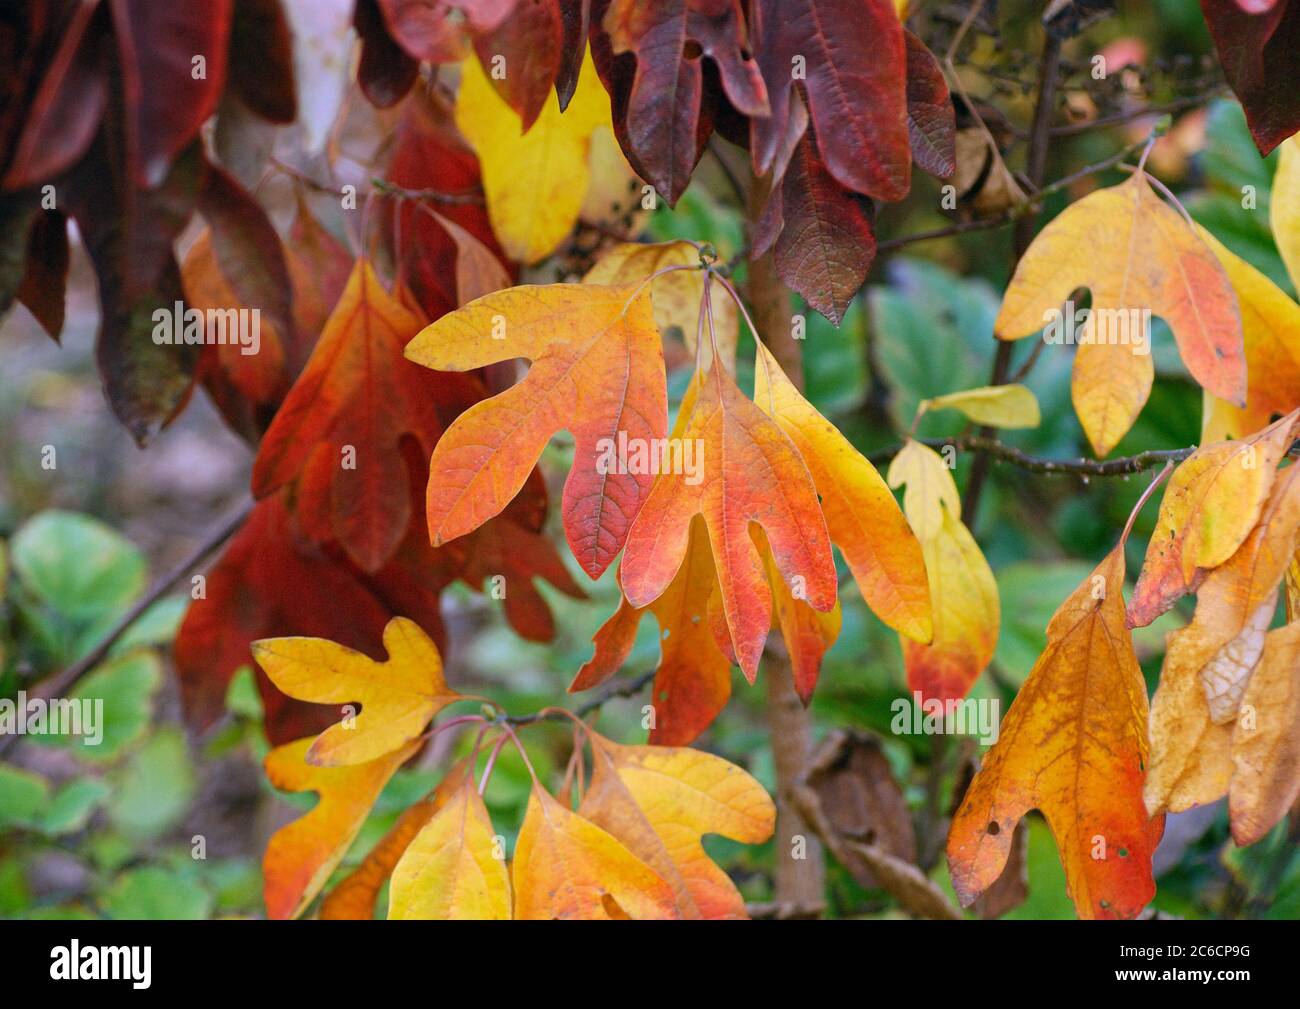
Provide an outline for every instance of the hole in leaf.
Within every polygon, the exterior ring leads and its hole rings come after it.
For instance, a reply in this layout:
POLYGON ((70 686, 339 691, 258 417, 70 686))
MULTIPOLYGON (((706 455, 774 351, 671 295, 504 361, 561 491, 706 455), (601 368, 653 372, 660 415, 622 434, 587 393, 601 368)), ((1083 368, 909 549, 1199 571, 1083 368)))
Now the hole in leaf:
POLYGON ((991 821, 986 828, 987 834, 995 836, 1000 833, 1000 826, 996 821, 991 821))

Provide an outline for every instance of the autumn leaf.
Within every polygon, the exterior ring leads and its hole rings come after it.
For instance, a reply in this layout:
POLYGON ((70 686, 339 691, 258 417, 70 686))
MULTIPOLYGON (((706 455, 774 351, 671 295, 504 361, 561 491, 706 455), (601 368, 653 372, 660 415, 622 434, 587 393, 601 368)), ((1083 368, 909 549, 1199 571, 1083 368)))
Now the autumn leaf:
POLYGON ((955 111, 943 71, 937 60, 922 40, 912 32, 904 29, 906 49, 908 126, 913 160, 923 170, 939 178, 949 179, 956 170, 955 135, 955 111))
POLYGON ((898 200, 907 194, 910 183, 910 154, 907 113, 907 55, 902 26, 890 0, 811 0, 793 9, 777 0, 761 0, 753 5, 751 26, 759 64, 770 95, 771 117, 750 119, 752 157, 758 175, 769 172, 783 142, 797 89, 806 93, 811 125, 822 160, 835 180, 848 190, 886 200, 898 200), (801 67, 805 77, 795 77, 801 67))
POLYGON ((1188 592, 1195 591, 1207 572, 1230 559, 1253 529, 1274 484, 1277 467, 1291 445, 1300 415, 1297 411, 1243 440, 1214 443, 1198 449, 1175 470, 1165 493, 1145 561, 1128 610, 1130 627, 1146 626, 1188 592))
POLYGON ((374 916, 376 898, 389 880, 393 870, 414 838, 435 814, 444 807, 471 769, 467 758, 455 765, 433 792, 405 809, 394 824, 358 865, 324 897, 319 910, 321 920, 371 920, 374 916))
MULTIPOLYGON (((497 59, 506 68, 504 72, 493 76, 492 83, 500 96, 521 119, 522 130, 526 132, 533 126, 543 109, 552 99, 551 94, 566 54, 561 0, 534 0, 530 3, 516 3, 513 10, 493 30, 478 34, 475 40, 475 50, 482 65, 490 65, 497 59)), ((574 40, 581 49, 586 40, 574 40)))
POLYGON ((535 783, 516 845, 512 867, 516 920, 559 919, 607 920, 615 918, 655 919, 679 917, 674 889, 658 873, 606 831, 561 804, 535 783))
POLYGON ((1076 348, 1072 384, 1073 401, 1082 426, 1098 456, 1107 455, 1133 423, 1149 395, 1154 375, 1146 313, 1160 316, 1169 324, 1190 373, 1208 392, 1239 405, 1245 405, 1246 369, 1242 345, 1242 324, 1235 293, 1216 256, 1181 215, 1158 198, 1143 172, 1136 172, 1125 183, 1097 191, 1070 205, 1040 232, 1018 264, 994 326, 999 339, 1010 340, 1037 334, 1079 287, 1087 287, 1092 294, 1090 326, 1076 348))
POLYGON ((1040 412, 1037 400, 1032 391, 1025 386, 1013 383, 965 390, 922 400, 918 406, 918 414, 941 409, 956 409, 978 424, 1009 429, 1038 427, 1040 421, 1040 412))
POLYGON ((537 120, 524 133, 519 116, 498 94, 476 57, 464 61, 456 104, 456 124, 478 154, 483 176, 483 185, 493 229, 509 258, 531 265, 549 256, 571 230, 578 218, 588 183, 588 157, 591 134, 600 126, 610 126, 609 99, 601 87, 588 57, 584 62, 573 98, 562 114, 555 100, 548 97, 537 120))
POLYGON ((420 747, 416 742, 365 763, 341 767, 322 767, 306 762, 313 738, 305 738, 272 750, 265 759, 265 770, 273 786, 291 792, 314 791, 321 795, 318 804, 308 813, 276 832, 268 842, 263 861, 264 888, 268 917, 278 920, 300 916, 327 882, 361 828, 376 798, 396 770, 420 747))
POLYGON ((953 884, 963 905, 969 905, 998 878, 1008 857, 1017 823, 1033 807, 1042 811, 1053 833, 1065 870, 1067 887, 1080 918, 1133 918, 1156 893, 1150 860, 1163 828, 1162 818, 1150 819, 1142 800, 1143 771, 1147 755, 1147 694, 1124 617, 1123 595, 1123 540, 1059 608, 1047 627, 1047 644, 1002 722, 999 737, 987 755, 952 822, 947 849, 953 884))
POLYGON ((331 727, 318 737, 307 754, 308 761, 323 767, 364 763, 403 746, 420 735, 439 710, 461 698, 445 684, 439 650, 415 622, 396 616, 383 631, 387 661, 378 663, 363 654, 321 638, 277 638, 253 643, 253 656, 279 688, 291 696, 318 703, 341 705, 359 701, 362 712, 331 727))
POLYGON ((805 705, 809 704, 819 678, 823 659, 838 638, 842 627, 842 613, 838 598, 831 611, 819 612, 795 595, 781 578, 762 528, 750 530, 762 556, 773 601, 773 629, 781 632, 789 659, 794 690, 805 705))
POLYGON ((853 298, 862 286, 875 255, 874 209, 869 199, 844 188, 830 173, 817 151, 811 128, 794 146, 778 184, 773 186, 754 236, 754 256, 763 256, 770 250, 781 280, 806 299, 811 306, 839 326, 853 298))
POLYGON ((650 729, 649 742, 662 745, 688 745, 713 722, 730 697, 732 659, 719 642, 710 617, 710 603, 718 590, 715 566, 703 517, 697 516, 692 520, 686 556, 666 591, 645 607, 637 608, 622 597, 617 610, 594 635, 594 656, 581 666, 568 690, 573 691, 591 690, 622 668, 633 647, 640 621, 646 612, 653 613, 658 624, 661 653, 652 690, 654 717, 650 729))
POLYGON ((1196 611, 1190 624, 1170 635, 1160 679, 1151 708, 1151 760, 1145 790, 1149 810, 1178 812, 1211 802, 1228 792, 1233 769, 1232 750, 1235 721, 1254 670, 1259 663, 1276 606, 1279 585, 1292 560, 1300 516, 1300 469, 1292 465, 1279 473, 1252 533, 1228 560, 1208 573, 1198 590, 1196 611))
POLYGON ((1294 283, 1300 278, 1300 138, 1294 137, 1280 144, 1270 203, 1270 224, 1278 250, 1294 283))
MULTIPOLYGON (((1237 295, 1242 320, 1244 353, 1247 370, 1247 397, 1244 409, 1205 392, 1202 428, 1202 443, 1243 437, 1267 425, 1274 416, 1288 413, 1300 406, 1300 350, 1292 336, 1300 327, 1300 307, 1266 276, 1228 250, 1206 230, 1199 229, 1201 236, 1215 253, 1225 270, 1237 295)), ((1285 241, 1276 221, 1279 203, 1287 198, 1279 193, 1275 182, 1273 211, 1280 249, 1285 247, 1285 241)))
POLYGON ((575 437, 574 463, 565 486, 562 508, 566 535, 578 563, 595 579, 616 557, 654 479, 651 473, 600 472, 601 442, 662 439, 668 423, 662 344, 654 322, 648 290, 642 286, 554 285, 516 287, 480 299, 424 328, 406 347, 407 358, 432 369, 463 371, 524 356, 533 362, 525 378, 510 390, 471 406, 448 428, 433 450, 427 504, 428 531, 435 546, 470 532, 503 509, 520 489, 553 433, 568 428, 575 437))
POLYGON ((740 768, 716 756, 688 748, 620 745, 589 729, 586 734, 593 750, 592 780, 578 813, 607 831, 671 885, 681 918, 747 918, 743 898, 726 874, 709 858, 701 844, 703 834, 716 834, 753 845, 769 839, 775 827, 775 805, 760 784, 740 768))
POLYGON ((961 502, 948 466, 935 451, 910 438, 892 462, 887 476, 890 487, 904 486, 904 511, 921 547, 930 598, 932 635, 927 641, 900 635, 909 688, 926 699, 958 699, 964 697, 993 656, 1000 627, 1000 601, 992 571, 971 534, 961 520, 961 502))
POLYGON ((1258 665, 1252 672, 1241 703, 1241 715, 1234 724, 1231 748, 1233 767, 1229 792, 1229 812, 1233 838, 1239 846, 1251 845, 1264 838, 1300 798, 1300 621, 1267 633, 1258 665))
POLYGON ((768 113, 767 90, 749 45, 742 5, 736 0, 670 0, 652 5, 634 0, 610 0, 601 22, 614 55, 635 54, 635 70, 621 118, 621 135, 634 163, 669 204, 674 206, 685 189, 711 127, 700 111, 705 101, 706 57, 715 69, 730 105, 744 116, 763 117, 768 113))
POLYGON ((401 439, 413 434, 428 451, 440 427, 435 413, 437 382, 402 359, 402 347, 420 328, 420 320, 384 289, 368 260, 361 259, 356 266, 304 370, 284 400, 262 442, 253 468, 253 494, 261 499, 293 481, 304 470, 313 451, 326 444, 332 453, 329 487, 329 510, 336 537, 360 567, 373 573, 393 554, 407 529, 411 512, 407 468, 400 451, 401 439))
MULTIPOLYGON (((669 266, 699 266, 701 256, 697 246, 684 240, 660 243, 620 243, 605 251, 583 278, 583 283, 617 285, 638 282, 669 266)), ((706 275, 701 269, 666 272, 649 281, 656 324, 664 335, 676 331, 690 354, 695 355, 700 305, 703 297, 706 275)), ((738 329, 738 318, 734 302, 725 298, 713 301, 713 340, 699 349, 706 368, 711 360, 712 342, 716 342, 725 365, 734 369, 738 329)))
MULTIPOLYGON (((421 579, 406 578, 400 568, 387 570, 381 579, 366 578, 333 543, 316 547, 304 541, 285 503, 285 491, 258 502, 216 565, 205 575, 204 595, 191 603, 175 639, 174 654, 184 711, 196 729, 207 729, 223 712, 228 685, 237 670, 250 664, 250 646, 256 639, 293 634, 327 638, 378 655, 385 626, 398 612, 412 615, 437 638, 441 633, 438 590, 449 578, 420 564, 421 579)), ((321 730, 337 719, 337 712, 284 697, 258 668, 258 684, 265 709, 265 729, 272 743, 287 742, 321 730)))
POLYGON ((1293 89, 1281 83, 1296 79, 1300 66, 1300 3, 1290 0, 1201 0, 1201 8, 1226 78, 1245 110, 1250 130, 1261 155, 1266 155, 1283 140, 1300 130, 1300 100, 1293 89))
POLYGON ((920 545, 887 485, 871 463, 802 396, 767 348, 759 345, 755 373, 755 403, 776 422, 795 445, 813 477, 830 539, 842 552, 867 604, 887 625, 907 637, 923 642, 931 639, 930 599, 920 545))
POLYGON ((510 880, 502 849, 472 774, 464 774, 459 785, 416 836, 394 869, 389 898, 389 920, 505 920, 511 917, 510 880))
POLYGON ((656 481, 629 534, 621 569, 623 592, 632 606, 647 606, 667 590, 686 556, 691 521, 695 515, 703 515, 717 569, 722 607, 738 663, 752 683, 771 623, 772 601, 761 557, 748 531, 751 521, 763 527, 782 578, 815 610, 830 611, 837 597, 837 582, 826 528, 811 475, 795 447, 779 426, 741 393, 731 376, 716 364, 707 375, 698 375, 694 406, 681 433, 681 443, 695 442, 702 454, 699 479, 691 483, 685 473, 668 473, 656 481))

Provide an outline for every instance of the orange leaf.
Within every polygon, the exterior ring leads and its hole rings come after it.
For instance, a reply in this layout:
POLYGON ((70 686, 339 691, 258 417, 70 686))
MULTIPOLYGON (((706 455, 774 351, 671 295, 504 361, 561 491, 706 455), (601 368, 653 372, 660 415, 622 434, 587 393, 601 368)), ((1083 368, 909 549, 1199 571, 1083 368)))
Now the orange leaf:
POLYGON ((595 655, 581 667, 569 688, 571 692, 591 689, 619 670, 631 652, 642 615, 653 612, 659 626, 661 654, 652 692, 654 718, 650 730, 650 742, 665 745, 686 745, 700 734, 724 707, 731 693, 731 658, 721 650, 709 618, 709 604, 717 586, 716 571, 703 519, 698 516, 692 520, 686 557, 666 591, 645 608, 636 608, 622 598, 618 609, 594 635, 595 655))
POLYGON ((929 641, 932 633, 930 596, 920 544, 885 482, 872 464, 798 392, 766 347, 758 345, 755 379, 755 402, 773 418, 794 443, 812 475, 831 540, 840 548, 868 605, 888 626, 917 641, 929 641))
POLYGON ((619 745, 588 729, 593 756, 592 781, 578 812, 617 838, 672 886, 681 918, 746 918, 744 900, 726 874, 708 857, 700 842, 703 834, 717 834, 752 845, 768 840, 775 827, 775 806, 761 785, 742 769, 716 756, 689 748, 619 745))
POLYGON ((774 602, 774 628, 781 631, 791 664, 792 678, 796 692, 805 705, 809 704, 819 677, 823 658, 838 638, 842 624, 842 611, 838 600, 829 612, 818 612, 801 599, 795 597, 782 579, 773 559, 766 537, 760 528, 752 532, 760 550, 774 602))
POLYGON ((609 833, 559 803, 538 785, 534 784, 515 850, 512 873, 515 896, 515 919, 607 919, 630 917, 636 919, 679 918, 673 889, 662 877, 609 833))
POLYGON ((751 682, 772 621, 772 600, 761 556, 749 533, 750 522, 759 524, 766 533, 777 568, 791 589, 818 611, 827 612, 836 604, 837 582, 829 540, 813 480, 793 443, 769 417, 740 392, 730 374, 716 365, 705 375, 696 374, 696 401, 680 436, 699 445, 701 464, 698 482, 691 483, 685 474, 666 474, 656 482, 629 536, 621 570, 624 593, 633 606, 646 606, 667 591, 686 556, 692 517, 703 515, 717 569, 722 607, 739 665, 751 682))
POLYGON ((1129 332, 1146 311, 1167 321, 1190 372, 1204 388, 1219 397, 1244 406, 1246 395, 1246 374, 1241 321, 1236 295, 1219 260, 1186 219, 1156 196, 1145 174, 1137 172, 1121 185, 1096 191, 1068 207, 1040 232, 1018 264, 994 327, 1001 339, 1017 339, 1038 333, 1076 288, 1090 288, 1094 342, 1080 342, 1075 357, 1072 387, 1075 409, 1097 455, 1105 456, 1130 428, 1149 395, 1154 375, 1148 332, 1129 332))
POLYGON ((525 378, 507 391, 474 405, 457 419, 438 442, 431 459, 427 506, 430 535, 435 546, 471 532, 504 508, 523 485, 550 438, 563 427, 571 431, 576 441, 574 463, 565 487, 562 509, 567 539, 586 573, 597 578, 616 557, 654 479, 651 473, 602 473, 598 461, 603 441, 662 439, 667 427, 667 405, 662 346, 644 286, 558 285, 517 287, 481 298, 425 327, 405 349, 408 359, 433 369, 462 371, 523 357, 533 362, 525 378))
POLYGON ((270 919, 298 918, 324 886, 360 830, 376 798, 394 772, 420 747, 416 742, 369 762, 345 767, 318 767, 305 761, 313 739, 308 737, 272 750, 265 759, 265 770, 274 787, 293 792, 316 791, 321 799, 311 811, 278 831, 269 840, 263 862, 265 901, 270 919))
POLYGON ((1205 445, 1186 459, 1173 473, 1161 504, 1156 526, 1149 542, 1147 555, 1128 610, 1129 626, 1146 626, 1199 584, 1207 571, 1225 562, 1249 535, 1272 488, 1278 463, 1289 448, 1300 412, 1294 413, 1246 439, 1205 445))
POLYGON ((953 884, 964 906, 971 903, 998 878, 1006 862, 1018 820, 1033 807, 1042 811, 1052 830, 1065 870, 1067 887, 1081 918, 1132 918, 1155 895, 1151 858, 1162 829, 1162 820, 1150 820, 1142 800, 1143 769, 1147 752, 1147 694, 1123 615, 1124 562, 1122 541, 1057 611, 1047 627, 1047 645, 1002 722, 999 737, 970 786, 949 831, 948 852, 953 884))
POLYGON ((292 481, 303 470, 316 447, 327 445, 331 462, 330 499, 332 524, 338 541, 362 569, 373 573, 394 553, 408 527, 411 511, 407 469, 398 446, 404 436, 413 435, 424 444, 440 429, 434 410, 438 388, 429 376, 402 360, 402 345, 419 330, 420 321, 384 288, 367 260, 361 259, 357 264, 304 370, 289 393, 262 441, 253 470, 253 493, 260 499, 292 481))

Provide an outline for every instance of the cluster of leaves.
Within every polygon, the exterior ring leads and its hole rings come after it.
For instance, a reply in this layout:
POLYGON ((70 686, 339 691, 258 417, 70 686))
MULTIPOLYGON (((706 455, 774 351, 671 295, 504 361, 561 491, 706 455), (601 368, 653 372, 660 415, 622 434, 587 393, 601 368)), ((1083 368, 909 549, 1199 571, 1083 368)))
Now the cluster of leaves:
MULTIPOLYGON (((175 726, 151 727, 165 688, 160 650, 169 644, 185 606, 181 597, 168 597, 150 606, 102 660, 94 664, 68 697, 73 703, 100 702, 93 733, 78 719, 79 735, 62 720, 59 731, 28 736, 40 750, 22 766, 0 764, 0 915, 28 915, 203 918, 218 910, 250 910, 258 896, 259 877, 253 862, 234 858, 193 859, 190 845, 167 844, 190 809, 198 785, 184 734, 175 726), (63 869, 55 873, 59 903, 39 907, 27 879, 48 873, 51 853, 63 869)), ((85 657, 105 634, 135 603, 145 588, 146 564, 141 551, 103 523, 75 512, 45 511, 23 524, 1 550, 0 575, 0 644, 5 672, 0 695, 10 699, 27 675, 35 681, 85 657)))
MULTIPOLYGON (((6 69, 0 149, 5 221, 0 308, 19 298, 57 339, 68 258, 66 216, 74 218, 96 269, 102 313, 97 355, 112 408, 142 443, 176 414, 200 382, 231 427, 254 445, 253 510, 189 607, 174 645, 184 704, 197 727, 216 721, 237 671, 256 655, 276 787, 321 793, 317 807, 273 838, 264 863, 269 912, 301 915, 324 889, 387 781, 442 727, 429 724, 457 695, 441 677, 442 593, 455 582, 494 592, 521 637, 549 641, 555 624, 535 581, 584 595, 544 531, 549 504, 538 460, 561 429, 574 438, 559 514, 573 559, 592 580, 617 566, 621 599, 569 689, 595 688, 625 665, 647 609, 661 632, 647 747, 619 746, 576 719, 572 760, 558 799, 536 777, 510 865, 481 797, 502 747, 521 742, 501 710, 451 719, 481 728, 473 749, 324 902, 322 914, 368 916, 387 877, 392 917, 735 917, 745 912, 738 892, 699 847, 706 831, 757 844, 772 832, 771 800, 743 770, 686 748, 728 703, 733 664, 753 683, 770 632, 782 633, 799 695, 807 704, 842 623, 834 544, 869 608, 900 637, 909 684, 926 700, 960 700, 996 654, 1001 620, 998 583, 969 529, 949 463, 915 435, 922 418, 950 408, 980 426, 1035 428, 1039 403, 1024 386, 943 388, 921 399, 886 478, 799 390, 783 333, 756 333, 725 264, 703 240, 608 245, 578 283, 513 286, 523 271, 558 256, 581 223, 618 234, 628 192, 678 205, 714 133, 745 150, 755 179, 750 250, 832 323, 841 322, 875 258, 875 210, 908 195, 914 165, 943 179, 958 170, 956 116, 943 69, 890 0, 811 0, 792 12, 773 0, 474 0, 329 2, 309 20, 301 3, 253 0, 155 5, 38 3, 3 24, 29 58, 6 69), (346 61, 350 27, 362 39, 357 82, 375 108, 395 107, 385 165, 353 256, 311 208, 306 171, 292 168, 296 212, 284 238, 235 171, 232 132, 250 116, 303 126, 308 150, 321 150, 338 116, 344 77, 314 77, 304 38, 346 61), (268 324, 260 354, 224 342, 162 347, 151 338, 154 307, 259 308, 268 324), (699 445, 699 479, 645 465, 607 467, 607 445, 699 445), (674 424, 669 423, 669 351, 692 366, 674 424), (742 317, 755 341, 752 397, 739 384, 742 317), (206 222, 180 264, 173 247, 195 210, 206 222), (459 63, 455 99, 449 102, 437 67, 459 63), (364 708, 335 726, 338 704, 364 708), (216 111, 212 145, 199 133, 216 111), (516 384, 509 362, 530 363, 516 384)), ((1049 223, 1020 260, 991 329, 1003 341, 1039 334, 1045 314, 1087 287, 1094 314, 1151 311, 1167 324, 1189 376, 1206 391, 1202 447, 1175 472, 1132 604, 1123 606, 1128 531, 1048 624, 1046 645, 954 819, 948 849, 956 894, 970 904, 1001 875, 1022 816, 1033 807, 1046 814, 1080 916, 1133 916, 1150 900, 1161 815, 1228 794, 1236 840, 1259 840, 1296 800, 1294 624, 1269 631, 1300 523, 1288 493, 1300 369, 1289 348, 1300 308, 1266 276, 1219 244, 1146 172, 1146 153, 1129 180, 1080 199, 1049 223), (1131 632, 1195 591, 1194 621, 1172 640, 1151 714, 1131 632)), ((1269 83, 1294 65, 1300 9, 1292 0, 1202 0, 1206 18, 1262 153, 1300 126, 1300 102, 1269 83)), ((1076 414, 1097 456, 1109 454, 1136 424, 1156 379, 1152 356, 1098 341, 1077 348, 1071 386, 1076 414)), ((1293 139, 1283 145, 1273 207, 1276 241, 1295 270, 1300 154, 1293 139)))
MULTIPOLYGON (((532 790, 509 864, 482 797, 502 745, 512 741, 528 761, 510 721, 471 714, 443 724, 480 724, 472 753, 453 767, 435 790, 412 806, 361 867, 341 882, 322 905, 322 917, 370 917, 378 892, 391 873, 388 918, 485 919, 744 918, 744 903, 734 885, 706 855, 700 841, 706 832, 750 843, 763 842, 774 829, 775 809, 765 790, 741 769, 709 754, 684 748, 618 745, 575 718, 574 748, 560 801, 550 794, 531 770, 532 790), (477 757, 490 742, 486 770, 476 782, 477 757), (584 774, 584 745, 591 750, 591 779, 584 774)), ((269 842, 264 863, 267 908, 271 917, 296 917, 314 900, 347 850, 387 780, 419 749, 430 721, 446 707, 468 699, 446 685, 437 648, 414 622, 396 617, 385 630, 386 663, 320 639, 284 638, 258 642, 253 649, 258 662, 285 693, 310 701, 337 704, 360 700, 363 710, 315 737, 280 746, 265 758, 269 778, 279 789, 318 791, 321 800, 305 817, 281 829, 269 842)))

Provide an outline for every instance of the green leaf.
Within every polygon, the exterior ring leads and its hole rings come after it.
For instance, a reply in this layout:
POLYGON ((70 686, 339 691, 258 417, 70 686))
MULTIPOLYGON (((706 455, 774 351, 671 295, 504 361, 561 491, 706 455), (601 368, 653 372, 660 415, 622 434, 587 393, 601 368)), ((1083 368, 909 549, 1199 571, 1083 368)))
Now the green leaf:
POLYGON ((177 823, 189 808, 194 792, 194 775, 185 739, 179 729, 161 728, 134 752, 116 781, 116 789, 109 806, 110 818, 119 831, 133 839, 144 840, 155 837, 177 823))
POLYGON ((82 778, 71 781, 58 790, 40 820, 40 829, 45 835, 56 836, 83 830, 95 810, 108 796, 111 791, 106 783, 96 778, 82 778))
POLYGON ((25 523, 11 540, 12 566, 22 586, 22 608, 46 646, 55 651, 56 662, 67 662, 85 653, 101 638, 146 586, 146 562, 140 551, 110 527, 86 515, 54 510, 43 512, 25 523))
POLYGON ((162 682, 162 665, 157 656, 147 651, 138 651, 112 659, 95 668, 70 694, 71 699, 83 704, 91 702, 90 714, 83 717, 83 728, 91 724, 84 717, 92 719, 98 740, 84 733, 79 736, 62 735, 32 736, 32 740, 43 744, 71 747, 84 759, 99 762, 111 761, 126 747, 141 737, 152 719, 153 699, 162 682))
POLYGON ((212 912, 213 898, 202 886, 178 873, 154 867, 146 867, 128 872, 117 878, 102 898, 103 909, 108 917, 121 920, 205 920, 212 912))
POLYGON ((50 784, 45 778, 33 772, 0 763, 0 829, 11 827, 35 827, 49 798, 50 784))
MULTIPOLYGON (((986 283, 961 278, 942 267, 918 260, 898 259, 889 264, 889 287, 872 287, 869 297, 875 356, 891 390, 890 409, 897 427, 904 430, 910 427, 920 401, 987 383, 993 323, 998 311, 998 298, 986 283)), ((936 436, 953 435, 965 425, 961 418, 939 416, 931 422, 936 436)))

